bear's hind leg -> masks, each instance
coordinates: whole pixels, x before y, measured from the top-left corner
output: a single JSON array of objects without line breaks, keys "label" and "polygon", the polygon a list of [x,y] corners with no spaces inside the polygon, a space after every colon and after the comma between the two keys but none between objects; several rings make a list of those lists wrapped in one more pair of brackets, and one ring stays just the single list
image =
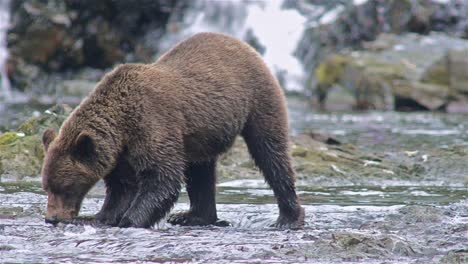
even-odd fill
[{"label": "bear's hind leg", "polygon": [[304,225],[304,210],[300,205],[295,190],[295,178],[288,150],[288,145],[287,122],[283,119],[273,120],[276,115],[282,116],[281,110],[276,110],[272,115],[265,119],[260,118],[247,122],[242,134],[247,144],[250,153],[256,164],[263,174],[267,182],[273,191],[278,203],[280,214],[275,224],[276,227],[296,228]]},{"label": "bear's hind leg", "polygon": [[186,188],[189,196],[190,204],[190,209],[186,212],[171,214],[167,221],[172,224],[177,225],[193,226],[198,225],[208,225],[212,224],[223,225],[228,225],[228,223],[224,221],[218,221],[217,217],[215,197],[216,167],[216,159],[214,159],[209,161],[196,163],[190,163],[185,173],[186,181]]}]

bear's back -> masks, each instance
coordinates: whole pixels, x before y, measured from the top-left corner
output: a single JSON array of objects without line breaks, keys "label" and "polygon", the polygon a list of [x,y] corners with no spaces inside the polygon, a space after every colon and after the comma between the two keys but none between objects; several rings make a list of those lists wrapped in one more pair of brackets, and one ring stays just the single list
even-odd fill
[{"label": "bear's back", "polygon": [[181,77],[190,79],[191,83],[196,85],[196,82],[211,84],[216,88],[223,86],[228,88],[235,89],[231,92],[242,92],[234,88],[243,89],[242,93],[247,95],[251,98],[250,92],[263,87],[271,87],[270,83],[276,81],[258,53],[251,47],[245,43],[239,40],[229,36],[217,33],[199,33],[181,42],[162,56],[155,64],[167,67],[177,72]]},{"label": "bear's back", "polygon": [[282,98],[282,92],[277,82],[257,52],[247,44],[232,37],[216,33],[199,33],[180,43],[163,55],[163,56],[151,66],[173,74],[177,77],[176,85],[157,88],[164,90],[164,96],[174,95],[168,100],[187,113],[186,117],[188,125],[196,130],[207,124],[215,126],[219,129],[230,130],[235,134],[242,128],[252,109],[271,99],[275,101]]}]

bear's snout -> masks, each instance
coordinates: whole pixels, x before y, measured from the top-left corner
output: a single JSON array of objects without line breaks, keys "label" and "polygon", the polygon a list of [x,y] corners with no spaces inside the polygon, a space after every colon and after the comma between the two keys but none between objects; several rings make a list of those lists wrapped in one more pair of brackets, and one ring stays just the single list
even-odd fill
[{"label": "bear's snout", "polygon": [[45,222],[48,223],[55,224],[61,221],[71,220],[77,216],[78,210],[73,205],[66,202],[62,196],[51,193],[48,193],[47,214],[46,212]]},{"label": "bear's snout", "polygon": [[46,217],[45,220],[46,223],[54,225],[58,224],[59,221],[57,217],[55,216],[51,217]]}]

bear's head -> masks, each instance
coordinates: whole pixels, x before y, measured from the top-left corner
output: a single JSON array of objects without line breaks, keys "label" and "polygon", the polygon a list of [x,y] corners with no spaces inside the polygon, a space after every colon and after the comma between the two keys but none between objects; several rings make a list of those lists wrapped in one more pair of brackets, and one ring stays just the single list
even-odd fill
[{"label": "bear's head", "polygon": [[46,222],[51,223],[56,223],[62,221],[70,220],[78,215],[84,197],[94,184],[100,179],[99,166],[95,165],[98,161],[97,156],[96,144],[92,134],[83,131],[73,138],[57,136],[53,129],[48,129],[44,132],[42,140],[44,148],[46,152],[42,170],[42,180],[43,188],[47,193],[48,197],[46,218]]}]

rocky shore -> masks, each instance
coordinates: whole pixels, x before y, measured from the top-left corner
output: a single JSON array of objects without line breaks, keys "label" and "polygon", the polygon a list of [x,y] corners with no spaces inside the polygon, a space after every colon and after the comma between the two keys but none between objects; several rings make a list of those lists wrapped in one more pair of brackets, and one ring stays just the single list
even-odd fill
[{"label": "rocky shore", "polygon": [[[291,153],[299,184],[306,186],[331,186],[380,184],[384,182],[399,184],[406,182],[419,182],[423,181],[447,185],[461,185],[468,184],[468,174],[463,173],[464,163],[468,155],[468,146],[463,144],[446,146],[434,147],[424,152],[412,151],[394,151],[384,152],[343,143],[331,136],[324,134],[310,132],[291,136]],[[58,130],[61,124],[71,112],[72,108],[66,105],[57,105],[20,125],[17,130],[0,134],[0,181],[8,182],[39,181],[43,155],[41,140],[42,132],[49,127]],[[240,137],[232,149],[221,158],[218,169],[219,181],[223,182],[241,179],[263,179],[249,155],[245,144]],[[444,179],[440,178],[440,169],[445,170]],[[430,156],[430,162],[426,161]]]}]

